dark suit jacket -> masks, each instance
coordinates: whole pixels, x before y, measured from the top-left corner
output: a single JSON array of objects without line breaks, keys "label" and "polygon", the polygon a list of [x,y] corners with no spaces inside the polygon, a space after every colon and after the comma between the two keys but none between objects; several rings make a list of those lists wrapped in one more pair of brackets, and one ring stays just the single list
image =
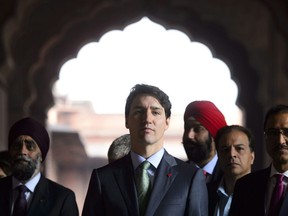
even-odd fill
[{"label": "dark suit jacket", "polygon": [[211,178],[210,177],[209,182],[215,182],[220,183],[221,179],[223,176],[223,172],[220,167],[219,162],[219,160],[217,160],[217,162],[214,168]]},{"label": "dark suit jacket", "polygon": [[[213,170],[213,171],[212,175],[209,176],[209,180],[208,182],[206,178],[206,181],[207,183],[214,182],[220,182],[221,179],[223,175],[223,171],[221,169],[219,164],[219,160],[217,160],[217,162]],[[193,164],[195,165],[196,164],[192,161],[187,161],[188,163]]]},{"label": "dark suit jacket", "polygon": [[209,212],[208,210],[209,216],[213,216],[216,206],[218,203],[220,199],[220,198],[217,192],[219,186],[221,181],[217,180],[218,181],[214,181],[207,183],[208,194],[209,206]]},{"label": "dark suit jacket", "polygon": [[[154,184],[148,205],[146,215],[150,215],[164,216],[171,215],[176,216],[191,215],[195,216],[202,215],[208,215],[208,203],[207,190],[205,182],[205,178],[202,171],[194,166],[171,156],[165,151],[164,155],[159,165],[155,174]],[[89,186],[84,205],[82,216],[103,215],[127,215],[135,216],[139,215],[138,208],[137,194],[134,181],[134,171],[130,154],[111,164],[98,169],[93,170],[90,181]]]},{"label": "dark suit jacket", "polygon": [[[69,189],[62,186],[48,179],[43,176],[42,175],[35,189],[31,203],[28,210],[28,216],[78,216],[79,214],[74,192]],[[4,178],[0,179],[0,216],[10,216],[11,214],[12,196],[13,192],[12,187],[12,175]]]},{"label": "dark suit jacket", "polygon": [[[241,178],[237,181],[235,186],[234,191],[233,197],[230,209],[229,216],[265,216],[265,202],[268,180],[269,182],[270,169],[272,168],[268,168],[253,172]],[[288,194],[286,193],[280,212],[279,216],[288,216]]]}]

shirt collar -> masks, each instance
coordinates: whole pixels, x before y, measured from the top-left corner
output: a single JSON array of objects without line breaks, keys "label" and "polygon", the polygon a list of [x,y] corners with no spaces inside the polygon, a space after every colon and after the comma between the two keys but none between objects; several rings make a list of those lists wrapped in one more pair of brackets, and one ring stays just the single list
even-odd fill
[{"label": "shirt collar", "polygon": [[204,170],[211,175],[213,174],[214,166],[215,168],[218,159],[218,155],[216,153],[213,158],[202,168]]},{"label": "shirt collar", "polygon": [[140,155],[139,155],[131,150],[131,154],[132,163],[135,170],[142,162],[146,160],[148,161],[157,169],[158,166],[164,154],[164,148],[161,148],[160,150],[152,155],[148,158],[146,159]]},{"label": "shirt collar", "polygon": [[224,178],[222,178],[218,187],[217,192],[220,197],[224,197],[222,196],[228,197],[228,196],[225,190],[224,183]]},{"label": "shirt collar", "polygon": [[[40,172],[38,173],[25,184],[25,185],[29,190],[29,191],[33,193],[35,189],[35,188],[39,181],[41,176]],[[13,178],[13,188],[14,190],[17,186],[22,185],[22,183],[14,177]]]},{"label": "shirt collar", "polygon": [[288,170],[287,170],[283,173],[279,173],[275,168],[273,164],[273,162],[271,166],[270,177],[271,177],[275,175],[276,174],[283,174],[284,176],[288,178]]}]

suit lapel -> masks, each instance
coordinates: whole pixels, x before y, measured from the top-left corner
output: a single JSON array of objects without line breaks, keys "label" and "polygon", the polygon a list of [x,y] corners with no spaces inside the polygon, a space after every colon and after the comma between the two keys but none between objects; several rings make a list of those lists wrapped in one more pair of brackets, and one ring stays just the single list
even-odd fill
[{"label": "suit lapel", "polygon": [[49,201],[49,197],[50,191],[49,191],[47,182],[45,178],[41,175],[41,177],[35,189],[34,193],[30,206],[28,210],[28,215],[43,215],[47,214],[48,211],[47,206],[48,206],[47,203]]},{"label": "suit lapel", "polygon": [[155,174],[155,179],[153,188],[151,194],[147,209],[146,215],[154,215],[156,210],[161,202],[164,196],[167,192],[176,177],[178,173],[179,172],[175,169],[175,165],[177,165],[176,160],[170,155],[165,151],[164,155]]},{"label": "suit lapel", "polygon": [[124,200],[127,206],[127,208],[130,213],[130,215],[138,215],[138,208],[137,195],[134,178],[134,172],[131,157],[129,153],[125,158],[124,157],[121,164],[119,163],[117,168],[115,169],[114,174],[115,181],[116,181],[122,194]]}]

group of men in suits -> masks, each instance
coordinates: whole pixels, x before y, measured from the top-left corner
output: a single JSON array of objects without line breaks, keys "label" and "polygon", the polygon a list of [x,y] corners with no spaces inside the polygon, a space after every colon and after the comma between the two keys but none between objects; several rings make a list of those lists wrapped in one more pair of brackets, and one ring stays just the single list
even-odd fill
[{"label": "group of men in suits", "polygon": [[[267,152],[272,160],[269,167],[253,172],[250,171],[255,158],[254,147],[254,139],[250,130],[242,126],[235,125],[215,127],[214,119],[219,125],[219,112],[215,115],[212,111],[206,112],[204,110],[209,107],[210,111],[212,106],[206,106],[210,102],[200,101],[195,101],[187,106],[184,117],[185,125],[185,131],[183,137],[183,144],[189,159],[206,172],[205,165],[211,163],[215,158],[215,154],[200,154],[200,148],[196,151],[196,145],[202,142],[202,146],[205,146],[203,140],[200,135],[209,132],[212,143],[216,145],[216,150],[218,157],[214,171],[218,167],[221,171],[217,178],[214,173],[213,180],[207,181],[209,204],[209,215],[214,216],[240,216],[244,215],[251,216],[282,216],[287,215],[288,209],[288,196],[287,192],[288,178],[288,106],[282,104],[273,106],[267,111],[264,122],[264,132],[266,148]],[[282,194],[277,196],[278,202],[274,204],[274,195],[278,185],[280,185]],[[210,153],[213,152],[214,145],[211,145]],[[198,119],[194,117],[197,116],[194,112],[198,113]],[[280,178],[275,176],[282,176],[279,184]],[[209,172],[213,177],[213,172]],[[215,133],[213,134],[213,128]],[[206,147],[208,146],[206,141]]]},{"label": "group of men in suits", "polygon": [[[224,216],[253,215],[260,216],[285,215],[288,210],[288,197],[286,193],[288,173],[288,105],[278,105],[272,108],[266,113],[264,125],[266,148],[268,153],[272,159],[272,163],[268,168],[251,173],[251,166],[254,160],[254,145],[252,133],[246,128],[238,125],[227,126],[224,116],[216,106],[209,101],[195,101],[187,105],[184,115],[184,122],[183,145],[189,159],[188,163],[172,156],[164,149],[165,131],[169,128],[171,113],[171,103],[167,94],[157,87],[144,84],[137,84],[131,90],[126,101],[125,112],[125,125],[129,132],[129,151],[122,158],[112,162],[105,166],[92,171],[83,209],[82,216],[103,215],[160,215],[179,215]],[[9,216],[18,214],[18,201],[20,194],[19,186],[25,186],[24,196],[25,203],[24,216],[34,216],[38,215],[49,216],[66,215],[73,216],[79,215],[74,192],[46,178],[41,173],[41,164],[44,160],[49,149],[49,137],[45,127],[35,120],[28,117],[17,121],[9,130],[8,147],[12,162],[12,175],[0,180],[0,211],[2,216]],[[271,212],[270,203],[273,198],[273,189],[276,183],[275,174],[282,176],[284,191],[275,212]],[[140,171],[142,164],[150,164],[145,169]],[[145,193],[140,188],[145,185]],[[139,178],[146,179],[145,184]]]},{"label": "group of men in suits", "polygon": [[246,174],[251,172],[251,166],[254,160],[254,152],[252,134],[247,128],[237,125],[228,126],[224,116],[220,110],[211,101],[194,101],[187,105],[184,115],[184,132],[182,142],[190,163],[196,164],[196,166],[202,168],[206,176],[206,181],[208,190],[209,204],[209,215],[214,216],[228,216],[230,206],[234,187],[236,180]]},{"label": "group of men in suits", "polygon": [[[255,157],[254,148],[254,140],[253,135],[249,129],[238,125],[225,125],[224,119],[219,110],[207,101],[194,101],[187,106],[184,116],[185,128],[183,136],[183,144],[189,160],[191,162],[202,168],[204,172],[209,174],[210,179],[206,177],[209,201],[209,215],[214,216],[240,216],[244,215],[251,216],[282,216],[287,215],[288,209],[288,196],[287,192],[288,178],[288,106],[283,104],[272,106],[266,113],[264,124],[264,133],[267,152],[272,160],[269,167],[253,172],[251,172],[252,165]],[[277,187],[278,175],[282,176],[281,181],[282,193],[274,208],[272,204],[274,201],[274,195]],[[215,165],[213,169],[205,167],[210,163]]]}]

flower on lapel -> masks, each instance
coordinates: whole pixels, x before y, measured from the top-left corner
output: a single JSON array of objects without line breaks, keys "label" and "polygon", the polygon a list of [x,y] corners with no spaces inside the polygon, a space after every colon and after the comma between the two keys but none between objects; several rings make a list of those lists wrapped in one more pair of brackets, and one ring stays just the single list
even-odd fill
[{"label": "flower on lapel", "polygon": [[172,175],[172,173],[168,173],[167,176],[167,177],[171,177]]}]

